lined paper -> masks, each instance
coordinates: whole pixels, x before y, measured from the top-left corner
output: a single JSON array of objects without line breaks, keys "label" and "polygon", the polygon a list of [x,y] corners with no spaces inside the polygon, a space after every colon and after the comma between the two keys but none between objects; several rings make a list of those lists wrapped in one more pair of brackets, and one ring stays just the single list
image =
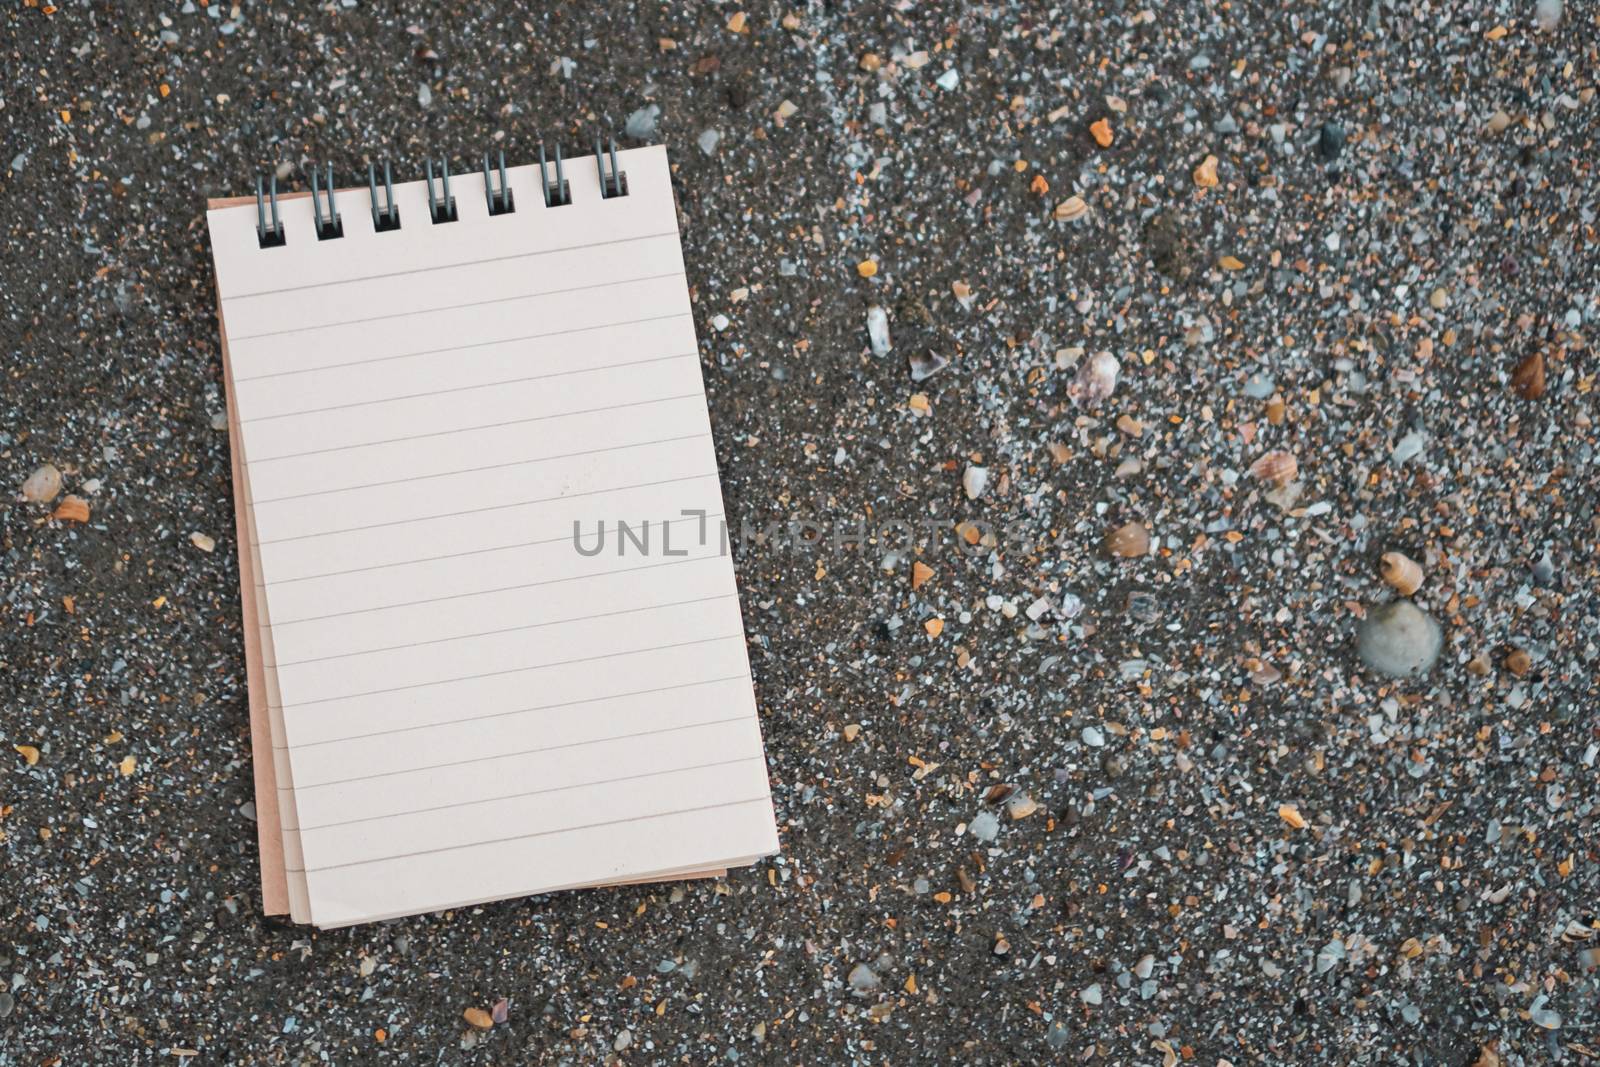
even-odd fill
[{"label": "lined paper", "polygon": [[[480,174],[453,178],[459,222],[431,224],[424,182],[396,185],[402,230],[373,233],[364,192],[340,194],[346,237],[318,242],[308,200],[283,201],[286,247],[257,247],[254,204],[209,211],[221,302],[256,596],[291,914],[324,927],[532,893],[740,864],[776,850],[776,833],[731,561],[717,532],[722,503],[664,149],[620,152],[630,195],[603,201],[592,159],[568,162],[572,205],[545,208],[536,166],[509,170],[516,213],[489,218]],[[616,522],[650,523],[651,552],[617,552]],[[598,523],[612,533],[604,551],[588,556],[573,545],[575,522],[592,549]]]}]

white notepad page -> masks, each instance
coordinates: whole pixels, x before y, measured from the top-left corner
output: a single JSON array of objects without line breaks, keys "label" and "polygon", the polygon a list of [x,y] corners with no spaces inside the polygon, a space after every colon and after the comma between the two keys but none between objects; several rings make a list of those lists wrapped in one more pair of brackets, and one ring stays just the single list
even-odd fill
[{"label": "white notepad page", "polygon": [[[285,247],[258,248],[254,206],[208,212],[260,565],[281,723],[312,922],[334,925],[552,890],[746,862],[778,845],[731,562],[716,531],[723,511],[664,149],[620,152],[629,195],[603,200],[593,158],[568,161],[571,205],[545,207],[535,166],[509,170],[515,213],[489,217],[480,173],[452,178],[459,222],[431,224],[423,181],[394,186],[402,229],[375,234],[364,191],[339,194],[345,236],[317,241],[309,199],[282,202]],[[617,552],[616,522],[650,523],[651,553]],[[600,520],[609,531],[606,551],[589,557],[573,546],[575,522],[591,547]],[[671,556],[662,550],[662,521],[671,521]]]}]

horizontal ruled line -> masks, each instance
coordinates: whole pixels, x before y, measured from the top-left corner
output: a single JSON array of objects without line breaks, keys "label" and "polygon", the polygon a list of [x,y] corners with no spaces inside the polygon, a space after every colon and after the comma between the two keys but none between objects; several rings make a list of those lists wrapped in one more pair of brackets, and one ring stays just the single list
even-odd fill
[{"label": "horizontal ruled line", "polygon": [[602,241],[596,241],[528,252],[517,253],[447,264],[434,264],[424,267],[340,279],[230,295],[229,300],[239,300],[314,289],[325,289],[335,286],[427,273],[485,264],[506,262],[592,248],[667,237],[678,237],[677,230]]},{"label": "horizontal ruled line", "polygon": [[661,274],[622,279],[613,279],[601,282],[434,307],[413,309],[347,320],[343,320],[251,334],[241,334],[231,338],[232,343],[316,332],[344,327],[496,305],[596,290],[682,277],[678,272],[670,272]]},{"label": "horizontal ruled line", "polygon": [[[738,715],[668,727],[618,734],[561,744],[543,746],[471,759],[449,761],[345,778],[294,786],[296,791],[322,788],[447,768],[472,765],[546,752],[560,751],[616,741],[696,729],[748,720],[748,716]],[[598,782],[586,782],[563,788],[575,788],[590,784],[603,784]],[[528,795],[522,792],[510,796]],[[440,807],[450,807],[455,805],[440,805]],[[321,827],[305,827],[314,830]]]},{"label": "horizontal ruled line", "polygon": [[596,822],[439,847],[362,860],[306,868],[306,874],[381,863],[418,857],[562,834],[602,828],[607,826],[649,821],[758,803],[770,803],[770,796],[760,796],[672,810],[645,815]]},{"label": "horizontal ruled line", "polygon": [[731,598],[735,594],[727,593],[692,599],[630,608],[509,627],[357,651],[265,665],[277,669],[347,659],[393,651],[417,648],[482,637],[494,636],[577,622],[608,618],[704,603]]},{"label": "horizontal ruled line", "polygon": [[268,505],[396,485],[410,485],[460,475],[506,469],[587,456],[666,444],[710,439],[710,434],[702,432],[692,434],[630,443],[490,464],[473,467],[366,483],[362,483],[276,497],[252,499],[252,505],[257,509]]},{"label": "horizontal ruled line", "polygon": [[[295,744],[293,748],[297,751],[323,746],[461,724],[510,717],[640,696],[651,696],[656,694],[719,684],[734,681],[749,681],[748,674],[737,674],[672,685],[531,706],[483,715],[474,715],[411,726],[375,731]],[[287,751],[289,746],[274,746],[275,751]]]},{"label": "horizontal ruled line", "polygon": [[353,527],[276,538],[255,542],[251,547],[300,541],[335,535],[461,516],[478,514],[550,502],[697,480],[716,476],[716,471],[633,484],[485,506],[480,508],[462,509]]},{"label": "horizontal ruled line", "polygon": [[578,368],[568,370],[475,384],[379,398],[260,416],[250,419],[239,419],[241,425],[356,408],[415,399],[431,399],[439,396],[576,375],[652,364],[699,356],[697,352],[669,354],[665,356]]},{"label": "horizontal ruled line", "polygon": [[545,586],[638,572],[656,567],[692,563],[721,558],[720,552],[707,555],[673,559],[637,567],[587,573],[468,592],[457,593],[444,596],[350,610],[315,616],[271,622],[270,627],[275,630],[284,626],[408,607],[420,606]]},{"label": "horizontal ruled line", "polygon": [[[423,557],[361,567],[319,573],[275,580],[271,584],[276,587],[324,578],[341,576],[399,567],[468,557],[537,546],[569,540],[567,536],[550,538],[489,547],[427,557]],[[706,514],[702,516],[697,512],[693,515],[671,520],[660,520],[660,525],[664,526],[696,520],[705,521],[724,518],[722,514]],[[265,589],[265,583],[257,582],[257,588]],[[653,524],[653,520],[640,520]]]},{"label": "horizontal ruled line", "polygon": [[[430,681],[297,701],[291,706],[300,708],[392,693],[413,691],[464,682],[524,673],[581,663],[617,659],[623,657],[744,638],[742,632],[648,647],[609,652],[565,660],[431,680]],[[269,708],[283,709],[283,705],[268,704]]]},{"label": "horizontal ruled line", "polygon": [[519,419],[375,440],[292,453],[250,459],[249,464],[253,467],[276,461],[315,455],[322,455],[390,444],[442,437],[481,430],[501,428],[561,418],[603,413],[688,399],[703,399],[704,393],[698,392],[622,403],[615,403],[588,409],[577,409]]},{"label": "horizontal ruled line", "polygon": [[[429,813],[604,785],[611,785],[670,774],[750,762],[759,756],[742,756],[734,758],[686,766],[666,768],[597,780],[578,782],[569,785],[548,787],[429,806],[300,827],[305,832],[390,818]],[[295,787],[301,791],[413,772],[408,770],[355,779]],[[718,720],[682,727],[690,729],[741,721],[743,717]],[[475,760],[456,764],[444,764],[414,769],[420,771],[486,762]],[[600,740],[609,741],[673,731],[661,730]],[[522,755],[577,746],[555,746],[549,749],[510,754]]]},{"label": "horizontal ruled line", "polygon": [[678,312],[598,324],[461,345],[402,353],[370,359],[350,361],[248,376],[233,376],[233,382],[239,383],[354,366],[361,366],[423,356],[454,353],[505,344],[512,344],[544,338],[589,332],[623,326],[636,325],[688,317],[690,312]]}]

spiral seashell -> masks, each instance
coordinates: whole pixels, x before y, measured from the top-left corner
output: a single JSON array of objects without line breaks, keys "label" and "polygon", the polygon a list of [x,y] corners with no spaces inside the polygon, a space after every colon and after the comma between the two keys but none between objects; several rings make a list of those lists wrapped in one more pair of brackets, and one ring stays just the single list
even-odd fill
[{"label": "spiral seashell", "polygon": [[1420,587],[1424,579],[1423,571],[1420,565],[1402,553],[1392,551],[1384,554],[1380,561],[1380,570],[1383,581],[1404,596],[1410,596]]}]

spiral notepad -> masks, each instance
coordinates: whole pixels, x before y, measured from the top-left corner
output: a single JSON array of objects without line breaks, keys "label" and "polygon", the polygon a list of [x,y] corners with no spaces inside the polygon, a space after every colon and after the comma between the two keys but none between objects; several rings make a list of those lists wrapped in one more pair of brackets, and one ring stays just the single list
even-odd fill
[{"label": "spiral notepad", "polygon": [[568,888],[675,877],[753,862],[778,846],[732,563],[719,533],[723,508],[665,149],[598,150],[593,157],[451,173],[430,161],[423,180],[399,183],[375,168],[363,189],[336,190],[331,172],[313,178],[310,196],[279,197],[271,184],[247,200],[214,202],[207,213],[217,277],[233,458],[266,910],[328,927]]}]

